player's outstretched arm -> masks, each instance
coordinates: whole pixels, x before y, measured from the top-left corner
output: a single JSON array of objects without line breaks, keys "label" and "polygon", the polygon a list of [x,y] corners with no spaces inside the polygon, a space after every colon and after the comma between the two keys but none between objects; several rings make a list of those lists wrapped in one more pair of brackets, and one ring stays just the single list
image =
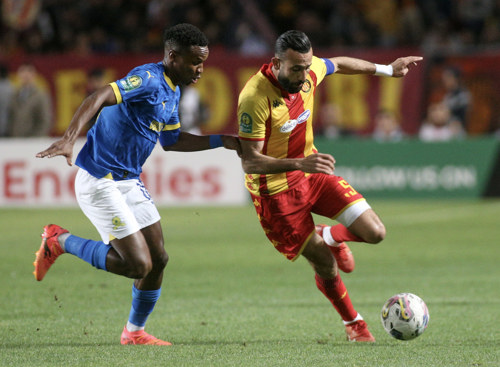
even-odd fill
[{"label": "player's outstretched arm", "polygon": [[264,142],[262,141],[251,141],[241,140],[242,154],[241,156],[243,169],[245,173],[254,174],[266,174],[279,173],[297,170],[310,173],[318,173],[333,174],[335,161],[331,155],[318,153],[310,155],[304,158],[288,158],[280,159],[261,154]]},{"label": "player's outstretched arm", "polygon": [[338,57],[330,58],[335,67],[335,73],[350,75],[359,74],[365,74],[372,75],[372,74],[384,76],[402,77],[407,74],[411,66],[416,66],[418,62],[422,60],[423,58],[419,56],[408,56],[399,58],[389,65],[381,65],[360,59],[342,56]]},{"label": "player's outstretched arm", "polygon": [[221,147],[231,150],[235,150],[238,155],[241,156],[241,148],[239,139],[237,137],[229,135],[196,135],[185,132],[180,132],[179,138],[174,144],[168,145],[163,145],[163,149],[166,151],[173,151],[188,152],[206,150]]},{"label": "player's outstretched arm", "polygon": [[42,158],[46,157],[51,158],[57,156],[62,156],[66,157],[67,165],[72,166],[73,147],[75,142],[81,131],[87,122],[104,106],[115,104],[117,103],[116,97],[111,86],[108,85],[99,89],[84,100],[76,112],[62,138],[52,144],[50,147],[36,155],[37,158]]}]

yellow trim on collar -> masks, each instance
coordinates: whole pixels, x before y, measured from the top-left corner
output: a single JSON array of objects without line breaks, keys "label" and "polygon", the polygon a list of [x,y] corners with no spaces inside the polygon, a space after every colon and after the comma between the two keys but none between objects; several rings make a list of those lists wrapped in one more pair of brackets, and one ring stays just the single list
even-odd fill
[{"label": "yellow trim on collar", "polygon": [[165,80],[170,88],[174,91],[176,91],[176,87],[171,80],[166,74],[164,71],[163,73]]}]

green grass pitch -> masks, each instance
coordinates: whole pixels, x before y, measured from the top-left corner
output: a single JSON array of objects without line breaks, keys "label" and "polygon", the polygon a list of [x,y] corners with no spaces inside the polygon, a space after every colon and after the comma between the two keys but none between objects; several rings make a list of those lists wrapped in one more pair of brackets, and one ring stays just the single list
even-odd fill
[{"label": "green grass pitch", "polygon": [[[2,283],[0,302],[0,366],[317,366],[500,366],[500,201],[370,201],[386,224],[388,235],[380,245],[351,244],[356,260],[356,271],[342,276],[355,307],[364,317],[377,340],[374,345],[347,343],[339,316],[315,286],[313,272],[304,259],[291,263],[274,250],[263,234],[252,207],[196,208],[165,208],[161,210],[166,247],[171,258],[165,276],[162,296],[147,324],[147,331],[175,344],[171,347],[141,346],[120,346],[120,333],[127,319],[131,300],[131,280],[97,270],[71,255],[64,255],[58,260],[42,282],[36,282],[32,274],[34,254],[39,247],[42,225],[52,222],[65,226],[77,235],[98,239],[95,229],[78,209],[0,209],[0,260]],[[391,338],[382,328],[379,314],[384,301],[394,294],[402,291],[415,293],[425,300],[430,312],[430,324],[425,333],[413,341],[402,342]]]}]

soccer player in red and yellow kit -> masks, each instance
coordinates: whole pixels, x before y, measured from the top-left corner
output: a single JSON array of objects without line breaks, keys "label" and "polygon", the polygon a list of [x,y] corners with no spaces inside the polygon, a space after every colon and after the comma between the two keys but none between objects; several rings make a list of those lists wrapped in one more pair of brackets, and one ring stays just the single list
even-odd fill
[{"label": "soccer player in red and yellow kit", "polygon": [[[282,34],[276,41],[275,54],[270,63],[265,65],[249,80],[240,94],[238,106],[239,135],[242,148],[242,163],[245,174],[245,184],[251,195],[258,217],[266,235],[278,251],[293,261],[302,254],[314,268],[317,287],[330,300],[345,324],[347,337],[349,341],[370,342],[375,341],[361,315],[354,309],[338,269],[348,272],[354,270],[354,260],[351,252],[344,241],[378,243],[385,238],[385,226],[361,195],[341,177],[333,175],[335,160],[331,155],[318,153],[313,143],[313,130],[312,126],[314,97],[317,86],[326,76],[334,73],[347,74],[371,74],[398,77],[402,77],[422,58],[415,56],[399,58],[389,65],[381,65],[348,57],[336,57],[325,59],[315,57],[308,37],[303,32],[291,30]],[[311,212],[336,220],[341,223],[333,226],[320,225],[315,226]]]}]

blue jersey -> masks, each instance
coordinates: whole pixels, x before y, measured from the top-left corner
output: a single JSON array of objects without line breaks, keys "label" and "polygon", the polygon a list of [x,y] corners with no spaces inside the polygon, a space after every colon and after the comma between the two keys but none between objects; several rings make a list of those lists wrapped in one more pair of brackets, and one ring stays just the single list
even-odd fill
[{"label": "blue jersey", "polygon": [[176,87],[164,72],[164,68],[161,62],[142,65],[133,69],[126,77],[110,84],[116,96],[117,104],[103,108],[94,125],[88,132],[86,143],[78,155],[76,164],[98,178],[106,177],[116,180],[138,178],[142,171],[142,167],[154,148],[159,138],[162,146],[172,145],[177,141],[180,133],[180,125],[178,111],[180,95],[180,88]]}]

